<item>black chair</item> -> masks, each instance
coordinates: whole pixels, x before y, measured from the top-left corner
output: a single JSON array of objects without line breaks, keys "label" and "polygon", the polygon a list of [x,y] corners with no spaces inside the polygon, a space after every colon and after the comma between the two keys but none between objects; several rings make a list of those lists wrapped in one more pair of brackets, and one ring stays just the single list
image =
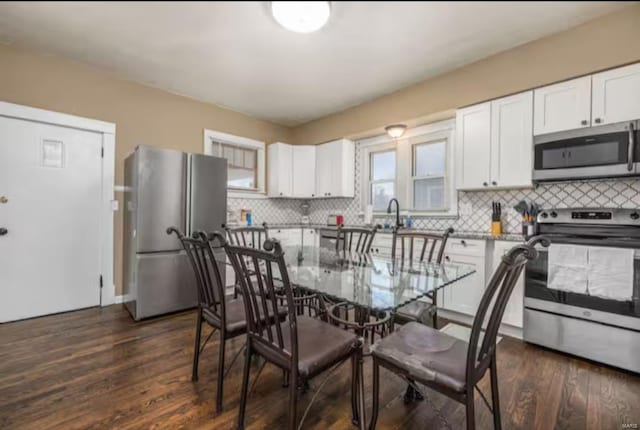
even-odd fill
[{"label": "black chair", "polygon": [[[392,243],[392,260],[402,266],[408,265],[410,267],[415,264],[419,264],[424,262],[440,264],[443,260],[444,252],[449,235],[454,232],[452,228],[448,228],[443,234],[430,233],[411,230],[394,229]],[[398,309],[394,316],[394,323],[405,324],[409,322],[425,322],[426,316],[431,315],[432,327],[438,328],[437,319],[437,292],[435,289],[430,295],[431,303],[420,301],[414,301]],[[401,249],[398,254],[398,245]]]},{"label": "black chair", "polygon": [[[233,265],[245,298],[251,298],[244,301],[248,322],[246,354],[238,422],[238,429],[244,429],[251,358],[255,353],[289,374],[289,393],[288,430],[296,429],[297,417],[297,390],[299,385],[325,371],[335,367],[350,358],[352,363],[352,410],[354,422],[358,422],[363,430],[366,418],[360,416],[358,409],[364,411],[364,397],[362,381],[362,354],[361,343],[357,336],[320,320],[298,314],[282,250],[278,241],[272,239],[265,242],[263,250],[234,246],[227,243],[225,250]],[[279,288],[283,291],[288,319],[281,324],[267,325],[257,316],[270,309],[279,311],[281,304],[281,297],[278,293]],[[259,268],[260,272],[257,276],[247,267],[246,261],[251,261],[253,267]],[[277,272],[280,276],[281,288],[274,281],[274,277]],[[304,421],[304,415],[300,424]]]},{"label": "black chair", "polygon": [[[399,375],[412,384],[416,381],[466,405],[467,430],[475,429],[474,398],[474,389],[478,390],[487,407],[492,411],[495,429],[501,429],[501,425],[496,360],[496,338],[501,321],[511,293],[527,261],[537,258],[536,244],[549,245],[549,241],[543,237],[534,237],[524,244],[514,246],[504,257],[492,277],[484,293],[472,326],[470,339],[468,343],[416,322],[408,323],[373,346],[373,415],[369,430],[375,430],[379,405],[379,370],[381,366]],[[476,384],[483,378],[488,369],[490,372],[492,407]],[[486,329],[482,328],[486,320]]]},{"label": "black chair", "polygon": [[265,241],[269,238],[268,233],[268,227],[265,221],[261,226],[250,226],[230,227],[224,223],[222,226],[226,233],[228,242],[235,246],[249,247],[257,249],[261,249]]},{"label": "black chair", "polygon": [[362,253],[367,253],[369,252],[377,230],[377,226],[371,228],[359,227],[345,227],[342,225],[337,229],[336,251]]},{"label": "black chair", "polygon": [[[167,228],[167,234],[175,233],[180,240],[186,252],[196,277],[198,301],[196,329],[192,374],[192,381],[198,381],[198,367],[200,354],[214,333],[219,331],[219,352],[217,386],[216,410],[219,414],[222,410],[224,372],[225,352],[226,340],[245,334],[247,327],[244,305],[242,298],[232,299],[226,296],[221,274],[220,265],[225,263],[216,261],[213,248],[221,248],[226,239],[218,233],[209,236],[202,232],[194,233],[192,238],[185,237],[181,232],[174,227]],[[263,323],[274,323],[274,314],[273,309],[259,315]],[[205,321],[213,330],[201,346],[202,325]],[[229,368],[233,366],[241,350],[233,358]],[[280,313],[277,319],[282,320],[286,313]],[[218,244],[214,245],[216,239]]]}]

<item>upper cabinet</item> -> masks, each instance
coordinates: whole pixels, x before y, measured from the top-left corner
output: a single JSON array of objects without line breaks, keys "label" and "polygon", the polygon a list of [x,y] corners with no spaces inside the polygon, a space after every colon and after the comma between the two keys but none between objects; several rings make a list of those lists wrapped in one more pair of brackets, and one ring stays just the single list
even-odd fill
[{"label": "upper cabinet", "polygon": [[579,78],[544,87],[534,90],[534,135],[538,135],[593,126],[640,119],[640,64],[635,64]]},{"label": "upper cabinet", "polygon": [[458,110],[456,116],[456,131],[457,189],[466,190],[532,187],[532,127],[533,93],[529,91]]},{"label": "upper cabinet", "polygon": [[592,75],[592,125],[597,125],[614,123],[639,119],[640,117],[640,63],[611,70]]},{"label": "upper cabinet", "polygon": [[271,197],[291,197],[293,192],[292,160],[293,156],[293,146],[280,142],[268,145],[268,162],[267,166],[268,172],[268,195]]},{"label": "upper cabinet", "polygon": [[340,197],[354,197],[355,165],[355,149],[354,142],[344,139],[316,146],[302,145],[290,145],[282,143],[274,143],[268,146],[268,197],[297,198]]},{"label": "upper cabinet", "polygon": [[316,146],[316,197],[355,197],[355,142],[345,139],[335,141]]},{"label": "upper cabinet", "polygon": [[539,88],[534,90],[534,135],[544,134],[591,126],[591,75]]}]

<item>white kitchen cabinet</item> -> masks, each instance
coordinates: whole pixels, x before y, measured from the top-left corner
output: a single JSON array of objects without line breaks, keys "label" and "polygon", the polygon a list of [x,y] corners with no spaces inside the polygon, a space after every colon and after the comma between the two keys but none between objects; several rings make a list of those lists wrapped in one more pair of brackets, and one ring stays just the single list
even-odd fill
[{"label": "white kitchen cabinet", "polygon": [[316,187],[316,147],[308,145],[297,145],[292,147],[292,162],[291,166],[292,176],[292,196],[298,198],[311,198],[315,197]]},{"label": "white kitchen cabinet", "polygon": [[355,193],[355,145],[352,141],[345,139],[335,141],[316,146],[316,197],[354,197]]},{"label": "white kitchen cabinet", "polygon": [[308,246],[319,247],[319,231],[315,229],[307,228],[302,228],[302,239],[304,246]]},{"label": "white kitchen cabinet", "polygon": [[529,91],[508,97],[502,98],[491,102],[491,177],[490,187],[532,187],[533,151],[533,92]]},{"label": "white kitchen cabinet", "polygon": [[595,74],[592,77],[592,119],[591,124],[594,126],[632,120],[640,118],[640,63],[618,68]]},{"label": "white kitchen cabinet", "polygon": [[444,263],[461,264],[472,267],[476,270],[473,274],[466,277],[443,289],[439,295],[438,301],[443,309],[453,311],[470,316],[475,316],[479,304],[485,289],[485,256],[486,242],[482,240],[451,239],[447,244],[445,251]]},{"label": "white kitchen cabinet", "polygon": [[457,189],[463,190],[519,188],[532,186],[532,162],[533,144],[532,127],[533,93],[529,91],[458,110],[456,116],[456,132]]},{"label": "white kitchen cabinet", "polygon": [[277,142],[268,146],[268,193],[269,197],[291,197],[293,193],[293,186],[292,165],[293,153],[292,146],[284,143]]},{"label": "white kitchen cabinet", "polygon": [[[523,272],[517,281],[504,312],[502,323],[515,327],[522,328],[523,326],[524,272]],[[518,242],[506,241],[495,241],[492,261],[493,271],[497,268],[502,258],[510,249],[518,244]]]},{"label": "white kitchen cabinet", "polygon": [[591,126],[591,75],[543,87],[534,90],[534,135],[538,135]]},{"label": "white kitchen cabinet", "polygon": [[461,190],[480,189],[487,187],[489,183],[491,154],[491,102],[481,104],[459,109],[456,113],[456,146],[455,151],[457,162],[457,188]]}]

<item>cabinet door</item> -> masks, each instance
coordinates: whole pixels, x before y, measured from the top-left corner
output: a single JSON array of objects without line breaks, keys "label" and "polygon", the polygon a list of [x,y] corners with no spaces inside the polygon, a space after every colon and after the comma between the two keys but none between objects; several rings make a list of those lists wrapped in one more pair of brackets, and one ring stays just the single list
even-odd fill
[{"label": "cabinet door", "polygon": [[[522,328],[523,326],[523,316],[524,280],[524,272],[519,278],[514,288],[504,312],[502,322],[515,327]],[[496,241],[494,251],[492,263],[493,272],[496,269],[500,262],[502,257],[514,246],[515,246],[519,243],[517,242]]]},{"label": "cabinet door", "polygon": [[292,197],[292,158],[293,154],[291,145],[280,143],[274,143],[268,146],[268,195],[271,197]]},{"label": "cabinet door", "polygon": [[470,256],[466,256],[450,254],[445,256],[446,263],[461,264],[474,267],[475,273],[452,284],[444,288],[443,301],[443,308],[471,316],[475,316],[479,304],[485,289],[485,261],[484,257]]},{"label": "cabinet door", "polygon": [[592,125],[606,124],[632,120],[640,118],[640,63],[628,66],[619,68],[592,75]]},{"label": "cabinet door", "polygon": [[587,76],[540,88],[534,90],[534,135],[537,135],[591,126],[591,76]]},{"label": "cabinet door", "polygon": [[491,124],[491,104],[489,102],[458,110],[456,114],[456,146],[455,151],[457,163],[457,189],[465,190],[470,189],[482,189],[489,186],[490,176]]},{"label": "cabinet door", "polygon": [[354,142],[344,139],[327,143],[317,146],[316,151],[316,197],[354,197],[355,193],[355,149]]},{"label": "cabinet door", "polygon": [[319,238],[317,233],[315,229],[303,229],[302,232],[302,238],[304,246],[309,246],[318,247],[319,245]]},{"label": "cabinet door", "polygon": [[295,197],[310,198],[315,196],[316,188],[316,150],[315,146],[292,146],[292,195]]},{"label": "cabinet door", "polygon": [[522,187],[532,187],[533,123],[533,91],[523,93],[500,99],[491,102],[491,181],[490,186],[503,188]]},{"label": "cabinet door", "polygon": [[293,229],[288,229],[287,234],[287,245],[290,246],[300,246],[302,242],[302,229],[300,228],[291,228]]},{"label": "cabinet door", "polygon": [[316,149],[316,197],[327,197],[330,189],[332,188],[331,161],[331,148],[325,144],[321,145],[318,145]]}]

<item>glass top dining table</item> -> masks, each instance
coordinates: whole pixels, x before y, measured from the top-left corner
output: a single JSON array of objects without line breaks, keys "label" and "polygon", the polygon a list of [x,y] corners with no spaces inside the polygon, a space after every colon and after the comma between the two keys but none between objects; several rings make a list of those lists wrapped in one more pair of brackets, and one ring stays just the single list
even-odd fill
[{"label": "glass top dining table", "polygon": [[394,311],[398,308],[418,299],[431,296],[434,291],[450,286],[475,272],[474,267],[448,262],[441,264],[420,262],[411,264],[386,256],[361,253],[339,252],[316,246],[291,245],[282,247],[289,277],[292,285],[319,294],[336,301],[342,301],[374,311]]}]

